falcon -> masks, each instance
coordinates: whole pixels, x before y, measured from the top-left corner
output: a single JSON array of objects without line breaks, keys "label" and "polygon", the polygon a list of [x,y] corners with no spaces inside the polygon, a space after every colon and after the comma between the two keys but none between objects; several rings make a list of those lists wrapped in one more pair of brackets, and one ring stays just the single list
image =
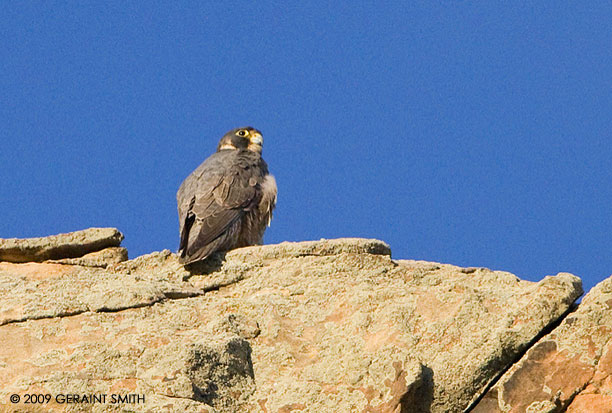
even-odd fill
[{"label": "falcon", "polygon": [[263,138],[261,132],[251,127],[241,127],[227,132],[218,143],[217,150],[184,180],[177,193],[177,198],[180,232],[179,261],[185,265],[205,259],[216,251],[225,251],[241,247],[261,244],[266,226],[269,226],[276,203],[277,188],[274,177],[269,174],[267,165],[262,156]]}]

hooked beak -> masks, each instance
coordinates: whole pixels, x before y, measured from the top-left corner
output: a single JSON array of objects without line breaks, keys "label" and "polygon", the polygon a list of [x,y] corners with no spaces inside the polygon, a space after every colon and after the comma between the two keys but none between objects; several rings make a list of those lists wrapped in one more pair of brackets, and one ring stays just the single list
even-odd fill
[{"label": "hooked beak", "polygon": [[250,143],[254,145],[263,146],[263,139],[262,135],[258,132],[252,132],[249,138]]}]

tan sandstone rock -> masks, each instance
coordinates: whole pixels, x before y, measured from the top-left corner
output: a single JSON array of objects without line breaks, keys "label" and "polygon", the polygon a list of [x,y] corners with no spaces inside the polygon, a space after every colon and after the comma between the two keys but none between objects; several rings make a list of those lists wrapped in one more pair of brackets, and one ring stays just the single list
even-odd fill
[{"label": "tan sandstone rock", "polygon": [[123,262],[128,260],[128,252],[126,248],[122,247],[111,247],[89,253],[77,258],[67,258],[56,260],[48,260],[44,262],[55,263],[70,265],[76,265],[92,267],[100,267],[105,268],[109,265]]},{"label": "tan sandstone rock", "polygon": [[472,412],[537,412],[608,413],[612,411],[612,278],[608,278],[592,289],[585,297],[576,310],[568,315],[559,326],[549,334],[541,338],[488,392]]},{"label": "tan sandstone rock", "polygon": [[47,260],[54,260],[79,257],[89,253],[111,247],[118,247],[124,237],[116,228],[90,228],[89,229],[45,237],[21,239],[0,239],[0,261],[20,263],[27,262],[41,262]]},{"label": "tan sandstone rock", "polygon": [[51,263],[0,263],[0,325],[12,322],[43,318],[61,317],[89,311],[103,312],[150,305],[170,297],[186,297],[202,294],[200,290],[182,281],[184,276],[189,275],[168,250],[151,254],[143,265],[140,258],[124,264],[117,264],[106,269],[101,268]]},{"label": "tan sandstone rock", "polygon": [[218,256],[187,271],[179,264],[176,256],[166,251],[111,265],[107,269],[51,264],[0,264],[0,293],[9,300],[0,303],[4,324],[0,330],[0,408],[24,408],[23,404],[11,405],[7,398],[12,393],[143,394],[147,401],[130,405],[50,403],[44,407],[50,411],[129,411],[308,412],[460,412],[470,405],[546,326],[558,319],[581,293],[580,280],[568,273],[546,278],[537,283],[522,281],[510,273],[416,261],[392,261],[388,245],[376,240],[342,239],[241,248]]}]

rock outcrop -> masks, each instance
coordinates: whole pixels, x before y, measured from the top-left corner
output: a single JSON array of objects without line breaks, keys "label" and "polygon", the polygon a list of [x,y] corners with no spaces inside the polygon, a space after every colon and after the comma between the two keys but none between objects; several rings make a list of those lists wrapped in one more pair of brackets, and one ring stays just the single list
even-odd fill
[{"label": "rock outcrop", "polygon": [[[51,395],[49,401],[35,407],[50,411],[87,411],[318,412],[459,412],[466,411],[560,411],[608,401],[610,365],[608,358],[610,284],[600,284],[575,311],[566,316],[582,292],[580,279],[564,272],[535,283],[524,281],[509,273],[419,261],[391,259],[389,246],[377,240],[340,239],[249,247],[218,255],[186,270],[171,252],[163,251],[103,266],[87,265],[88,261],[0,263],[0,410],[28,410],[23,398],[27,394]],[[113,395],[143,397],[130,403],[110,403]],[[66,403],[66,394],[80,397],[78,402]],[[21,401],[12,404],[10,395],[21,395]]]},{"label": "rock outcrop", "polygon": [[[48,260],[56,260],[71,259],[85,256],[108,248],[113,250],[91,257],[99,266],[106,266],[99,263],[117,262],[127,259],[127,250],[119,247],[124,237],[116,228],[88,228],[90,229],[45,237],[21,239],[0,239],[0,261],[20,263],[31,262],[42,262]],[[87,263],[87,259],[81,263]]]},{"label": "rock outcrop", "polygon": [[527,352],[488,392],[472,412],[543,412],[612,413],[612,278],[608,278],[596,286],[587,294],[578,308],[567,316],[558,327],[535,343]]}]

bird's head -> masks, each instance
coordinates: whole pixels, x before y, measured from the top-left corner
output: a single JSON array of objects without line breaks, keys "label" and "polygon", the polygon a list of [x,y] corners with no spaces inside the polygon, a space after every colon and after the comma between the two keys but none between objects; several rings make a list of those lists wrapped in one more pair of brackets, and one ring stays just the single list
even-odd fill
[{"label": "bird's head", "polygon": [[245,127],[237,128],[226,133],[220,141],[217,147],[217,151],[226,150],[235,150],[244,149],[259,153],[262,153],[263,139],[261,132],[249,126]]}]

